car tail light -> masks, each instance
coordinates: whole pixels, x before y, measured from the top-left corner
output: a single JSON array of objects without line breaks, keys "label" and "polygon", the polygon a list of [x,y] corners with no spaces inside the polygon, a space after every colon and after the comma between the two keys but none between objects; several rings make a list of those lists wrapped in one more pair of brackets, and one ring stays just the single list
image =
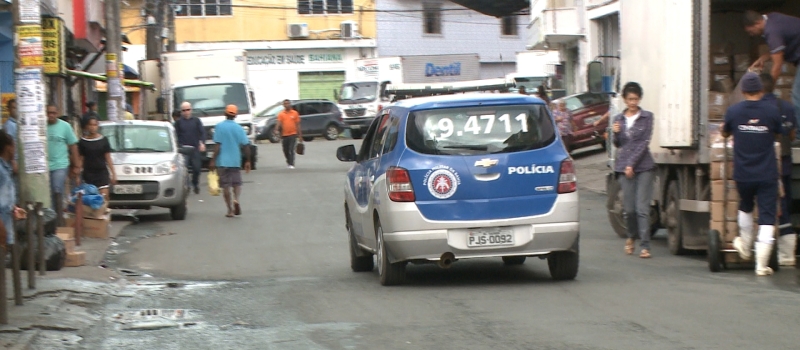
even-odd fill
[{"label": "car tail light", "polygon": [[410,175],[406,169],[395,167],[390,167],[387,172],[387,176],[388,192],[390,200],[397,202],[411,202],[415,201],[415,196],[411,182]]},{"label": "car tail light", "polygon": [[558,193],[571,193],[576,191],[577,187],[577,178],[574,167],[573,161],[570,159],[565,159],[561,164],[559,176]]}]

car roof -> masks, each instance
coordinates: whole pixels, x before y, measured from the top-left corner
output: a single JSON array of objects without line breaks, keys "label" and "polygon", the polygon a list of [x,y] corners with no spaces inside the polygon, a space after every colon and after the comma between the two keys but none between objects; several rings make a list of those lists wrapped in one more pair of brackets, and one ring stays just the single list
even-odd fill
[{"label": "car roof", "polygon": [[496,94],[484,93],[464,93],[466,94],[444,95],[427,97],[413,98],[396,102],[395,106],[412,110],[416,110],[444,108],[473,107],[477,105],[486,105],[490,106],[497,105],[507,105],[534,104],[545,105],[544,101],[536,97],[527,95],[507,93]]}]

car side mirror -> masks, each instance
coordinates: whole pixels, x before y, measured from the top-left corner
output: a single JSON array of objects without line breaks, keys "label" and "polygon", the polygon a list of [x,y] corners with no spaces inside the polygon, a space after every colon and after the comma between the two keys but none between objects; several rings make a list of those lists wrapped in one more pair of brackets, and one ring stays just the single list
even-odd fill
[{"label": "car side mirror", "polygon": [[337,159],[343,162],[353,162],[357,160],[357,153],[354,145],[345,145],[347,146],[342,146],[337,149]]},{"label": "car side mirror", "polygon": [[184,145],[179,148],[179,153],[185,155],[189,155],[193,153],[195,149],[194,147]]},{"label": "car side mirror", "polygon": [[587,69],[587,85],[589,91],[593,93],[603,93],[603,66],[602,62],[597,61],[593,61],[588,64]]}]

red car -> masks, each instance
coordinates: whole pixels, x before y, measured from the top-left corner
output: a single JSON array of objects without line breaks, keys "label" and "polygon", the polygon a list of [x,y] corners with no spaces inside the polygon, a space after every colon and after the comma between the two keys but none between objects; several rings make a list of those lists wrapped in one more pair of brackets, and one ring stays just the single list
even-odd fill
[{"label": "red car", "polygon": [[573,117],[573,131],[571,136],[564,137],[564,142],[569,152],[580,148],[600,144],[605,148],[606,145],[604,135],[608,126],[608,118],[594,127],[593,123],[599,120],[610,109],[610,102],[608,94],[598,94],[587,92],[568,96],[552,101],[557,105],[562,101],[566,102],[566,107],[571,113]]}]

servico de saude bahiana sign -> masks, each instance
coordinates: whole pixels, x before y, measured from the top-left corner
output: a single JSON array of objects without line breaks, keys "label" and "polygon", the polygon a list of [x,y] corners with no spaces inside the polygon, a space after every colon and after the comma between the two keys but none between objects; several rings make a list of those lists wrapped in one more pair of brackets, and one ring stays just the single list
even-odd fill
[{"label": "servico de saude bahiana sign", "polygon": [[317,51],[276,50],[264,50],[262,51],[252,51],[248,52],[247,63],[251,66],[287,66],[296,65],[344,63],[344,54],[340,51],[329,51],[325,50]]}]

